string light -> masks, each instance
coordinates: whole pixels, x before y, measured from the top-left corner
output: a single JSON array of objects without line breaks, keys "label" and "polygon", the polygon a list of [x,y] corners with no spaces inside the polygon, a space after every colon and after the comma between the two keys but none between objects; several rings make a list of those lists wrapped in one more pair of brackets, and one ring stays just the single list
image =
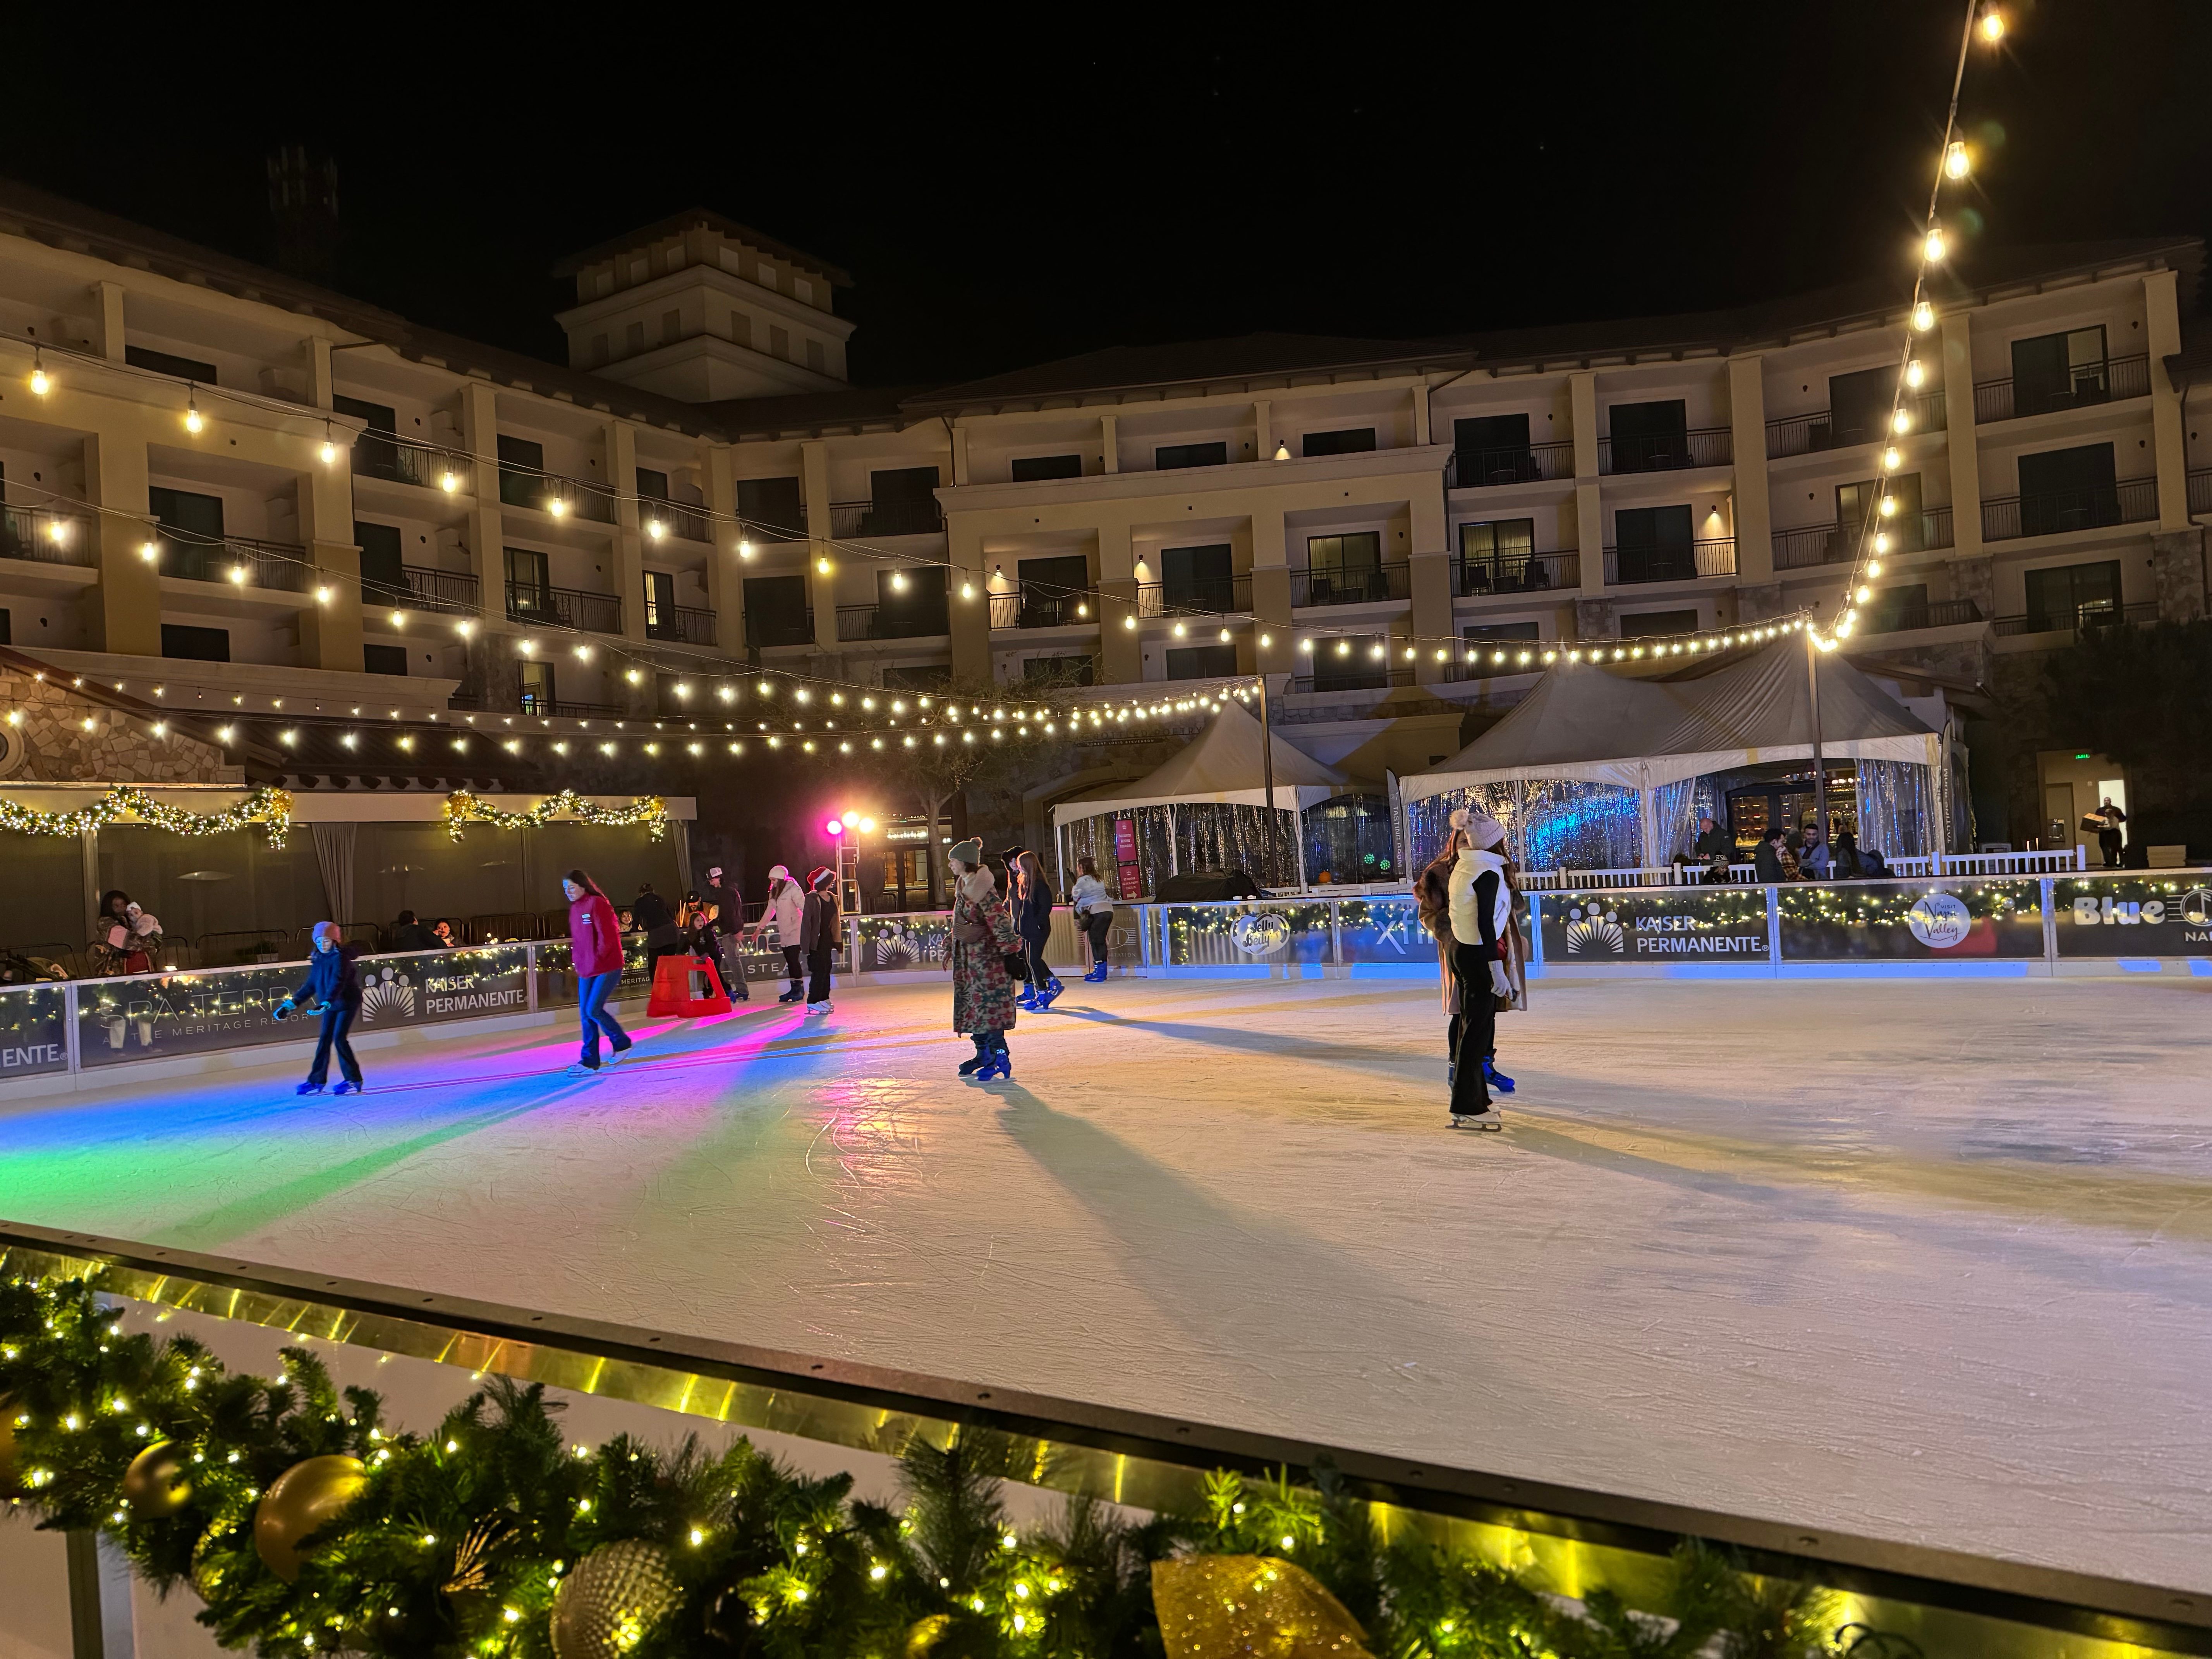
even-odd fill
[{"label": "string light", "polygon": [[33,368],[29,380],[29,388],[35,396],[45,397],[50,390],[52,382],[43,368],[41,349],[34,345]]},{"label": "string light", "polygon": [[196,390],[188,389],[188,407],[184,423],[188,434],[198,434],[203,430],[204,422],[197,407]]}]

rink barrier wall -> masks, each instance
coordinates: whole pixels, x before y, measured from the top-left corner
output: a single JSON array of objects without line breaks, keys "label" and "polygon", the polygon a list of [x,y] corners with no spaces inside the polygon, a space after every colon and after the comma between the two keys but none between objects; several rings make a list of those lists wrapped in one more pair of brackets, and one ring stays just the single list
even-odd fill
[{"label": "rink barrier wall", "polygon": [[52,1279],[102,1271],[114,1296],[665,1410],[862,1453],[894,1455],[916,1436],[942,1445],[962,1427],[989,1427],[1023,1441],[1014,1465],[1039,1472],[1031,1485],[1155,1512],[1201,1508],[1204,1476],[1224,1467],[1260,1478],[1310,1479],[1316,1466],[1333,1466],[1375,1510],[1386,1539],[1410,1533],[1491,1559],[1527,1565],[1557,1593],[1578,1597],[1605,1585],[1632,1606],[1659,1604],[1671,1549],[1692,1538],[1738,1551],[1751,1571],[1810,1581],[1851,1597],[1850,1614],[1953,1659],[2140,1659],[2159,1653],[2212,1656],[2212,1595],[1381,1454],[1005,1388],[989,1378],[951,1378],[390,1285],[0,1219],[0,1270]]},{"label": "rink barrier wall", "polygon": [[[2110,975],[2212,977],[2212,869],[2053,875],[1960,875],[1881,882],[1607,887],[1530,892],[1524,926],[1531,978],[1974,978]],[[306,975],[306,963],[292,962],[0,988],[0,1089],[20,1080],[103,1073],[133,1063],[296,1044],[313,1026],[272,1019],[273,1010]],[[1109,944],[1109,971],[1124,975],[1220,978],[1437,978],[1438,957],[1409,894],[1118,906]],[[533,1015],[576,1001],[568,942],[520,941],[358,958],[364,998],[355,1030],[363,1036],[474,1019]],[[932,911],[848,916],[836,969],[848,984],[949,975],[950,912]],[[1069,912],[1056,908],[1046,957],[1057,971],[1080,972],[1086,951]],[[781,954],[739,948],[747,982],[782,978]],[[636,995],[647,989],[642,939],[629,939],[622,991]]]}]

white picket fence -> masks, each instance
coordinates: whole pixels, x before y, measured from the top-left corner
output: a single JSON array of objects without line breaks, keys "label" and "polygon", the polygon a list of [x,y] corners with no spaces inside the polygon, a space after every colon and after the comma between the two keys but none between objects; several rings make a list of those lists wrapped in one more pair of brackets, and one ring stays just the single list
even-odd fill
[{"label": "white picket fence", "polygon": [[[1899,878],[1915,878],[2058,874],[2083,871],[2089,867],[2083,845],[2070,848],[2002,853],[1936,854],[1922,857],[1899,857],[1886,860],[1892,873]],[[1518,884],[1525,891],[1675,886],[1702,882],[1702,866],[1673,864],[1662,866],[1634,866],[1523,872]],[[1730,864],[1729,881],[1739,884],[1754,884],[1757,866],[1749,863]]]}]

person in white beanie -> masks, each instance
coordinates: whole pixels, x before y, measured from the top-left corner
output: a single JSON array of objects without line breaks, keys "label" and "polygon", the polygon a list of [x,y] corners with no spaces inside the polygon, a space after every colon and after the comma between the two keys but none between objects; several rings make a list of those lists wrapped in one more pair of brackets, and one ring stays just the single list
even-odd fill
[{"label": "person in white beanie", "polygon": [[754,930],[756,938],[760,931],[772,926],[775,928],[777,944],[784,956],[790,988],[777,1000],[785,1004],[804,1001],[805,995],[806,961],[801,944],[805,893],[784,865],[777,864],[769,872],[769,896],[766,912]]},{"label": "person in white beanie", "polygon": [[1454,812],[1451,827],[1464,833],[1468,844],[1458,853],[1448,883],[1449,924],[1453,938],[1452,970],[1460,994],[1459,1036],[1452,1076],[1450,1110],[1453,1127],[1494,1130],[1504,1122],[1490,1097],[1488,1060],[1494,1046],[1496,999],[1512,995],[1512,983],[1505,964],[1504,936],[1510,923],[1511,897],[1502,848],[1506,832],[1497,820],[1469,808]]}]

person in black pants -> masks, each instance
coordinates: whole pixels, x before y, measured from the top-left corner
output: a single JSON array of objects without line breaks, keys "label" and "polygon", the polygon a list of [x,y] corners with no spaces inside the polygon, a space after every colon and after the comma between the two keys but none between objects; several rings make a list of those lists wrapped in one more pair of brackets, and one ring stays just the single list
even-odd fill
[{"label": "person in black pants", "polygon": [[702,942],[708,947],[727,994],[734,1000],[750,1000],[738,936],[743,924],[743,902],[738,895],[725,884],[722,867],[715,866],[708,870],[709,884],[701,896],[703,904],[712,908],[715,915]]},{"label": "person in black pants", "polygon": [[1505,835],[1502,826],[1486,815],[1463,809],[1453,815],[1452,828],[1464,831],[1469,842],[1456,856],[1448,884],[1449,927],[1454,939],[1451,963],[1461,1000],[1450,1091],[1452,1127],[1495,1130],[1503,1126],[1488,1093],[1495,1037],[1496,998],[1511,994],[1511,982],[1504,965],[1503,939],[1510,921],[1510,895],[1501,846]]},{"label": "person in black pants", "polygon": [[665,957],[685,951],[683,931],[667,902],[647,883],[641,884],[638,896],[631,908],[633,926],[645,933],[648,984],[657,983],[658,963]]},{"label": "person in black pants", "polygon": [[810,1014],[827,1014],[833,1011],[830,998],[831,963],[839,932],[840,909],[835,871],[819,866],[810,872],[801,923],[801,945],[809,972],[805,1011]]},{"label": "person in black pants", "polygon": [[2106,798],[2098,810],[2089,816],[2099,822],[2097,835],[2104,866],[2110,871],[2122,868],[2124,849],[2124,833],[2122,827],[2127,823],[2127,814],[2109,798]]},{"label": "person in black pants", "polygon": [[316,1049],[307,1078],[295,1091],[302,1095],[324,1091],[331,1051],[335,1048],[342,1075],[334,1092],[340,1095],[365,1090],[363,1073],[346,1036],[361,1005],[362,992],[355,961],[363,947],[344,944],[337,924],[324,921],[313,929],[314,945],[307,980],[273,1011],[278,1019],[289,1018],[303,1000],[320,1004],[320,1024]]}]

